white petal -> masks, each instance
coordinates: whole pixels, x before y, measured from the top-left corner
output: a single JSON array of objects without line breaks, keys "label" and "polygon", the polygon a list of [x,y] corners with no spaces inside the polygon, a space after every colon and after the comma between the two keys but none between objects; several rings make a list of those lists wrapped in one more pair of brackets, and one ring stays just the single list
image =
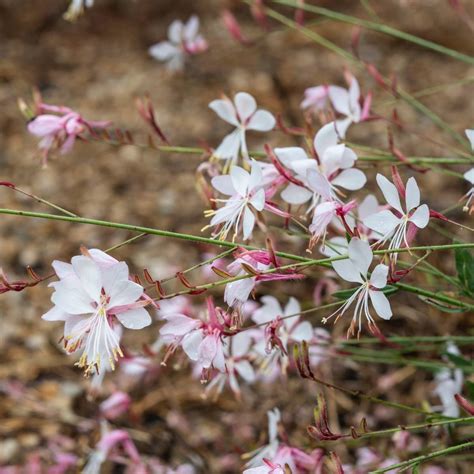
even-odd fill
[{"label": "white petal", "polygon": [[377,213],[371,215],[363,219],[363,224],[370,229],[375,231],[385,238],[390,235],[400,222],[400,219],[394,215],[390,210],[384,210]]},{"label": "white petal", "polygon": [[255,216],[251,210],[247,207],[245,207],[244,215],[243,220],[243,236],[244,240],[246,240],[251,237],[252,233],[255,223]]},{"label": "white petal", "polygon": [[344,139],[346,134],[347,130],[352,123],[353,121],[351,117],[346,117],[348,118],[337,120],[335,122],[335,128],[338,134],[341,139]]},{"label": "white petal", "polygon": [[320,154],[321,167],[324,171],[324,175],[328,176],[339,169],[341,164],[342,158],[344,154],[345,148],[345,144],[338,144],[340,145],[329,146],[325,151],[322,156]]},{"label": "white petal", "polygon": [[97,262],[101,268],[104,267],[112,265],[119,262],[118,261],[118,260],[106,253],[99,249],[93,248],[94,249],[89,249],[89,253],[95,262]]},{"label": "white petal", "polygon": [[239,150],[241,146],[241,133],[239,129],[236,129],[225,137],[221,143],[218,147],[214,152],[214,156],[221,159],[231,159],[236,160],[239,155]]},{"label": "white petal", "polygon": [[178,44],[181,42],[182,36],[183,27],[184,27],[183,23],[179,20],[175,20],[169,25],[168,30],[168,37],[173,43]]},{"label": "white petal", "polygon": [[350,84],[349,91],[349,100],[351,107],[353,113],[355,111],[353,110],[359,106],[360,88],[357,80],[353,77]]},{"label": "white petal", "polygon": [[421,229],[426,227],[428,224],[430,216],[429,208],[425,203],[417,208],[413,214],[409,219],[409,221],[414,223],[417,227]]},{"label": "white petal", "polygon": [[[471,168],[471,169],[463,174],[464,178],[469,182],[474,185],[474,168]],[[474,129],[473,131],[472,130],[474,136]]]},{"label": "white petal", "polygon": [[192,15],[188,21],[184,26],[183,31],[183,36],[185,40],[190,41],[194,40],[194,39],[197,35],[199,28],[199,19],[196,15]]},{"label": "white petal", "polygon": [[123,282],[127,282],[129,278],[129,272],[127,264],[124,262],[120,262],[102,269],[102,284],[106,294],[109,296],[114,295],[121,290],[121,286]]},{"label": "white petal", "polygon": [[348,247],[348,251],[350,259],[356,268],[362,275],[366,276],[371,263],[373,259],[373,255],[372,251],[368,242],[357,238],[352,238],[350,242]]},{"label": "white petal", "polygon": [[334,121],[323,126],[317,133],[314,139],[314,146],[317,153],[319,157],[322,157],[325,151],[328,147],[337,145],[338,141],[337,131],[335,130]]},{"label": "white petal", "polygon": [[224,296],[224,300],[229,306],[233,306],[239,303],[243,303],[247,301],[255,285],[255,278],[246,278],[244,279],[238,280],[227,284],[225,290]]},{"label": "white petal", "polygon": [[311,324],[307,321],[302,321],[304,322],[299,323],[296,327],[291,333],[291,338],[296,341],[304,341],[302,340],[308,341],[312,339],[313,333],[313,328]]},{"label": "white petal", "polygon": [[263,177],[262,170],[258,162],[252,160],[251,167],[250,177],[248,185],[248,189],[249,191],[253,190],[258,187],[261,186]]},{"label": "white petal", "polygon": [[74,256],[71,261],[74,271],[79,279],[84,290],[94,301],[99,302],[102,286],[102,278],[100,270],[96,262],[94,262],[91,258],[83,256]]},{"label": "white petal", "polygon": [[406,202],[407,212],[408,212],[420,205],[420,191],[416,181],[414,177],[410,177],[407,182],[406,187]]},{"label": "white petal", "polygon": [[108,306],[111,310],[114,308],[119,306],[131,304],[137,301],[143,294],[144,290],[142,286],[138,284],[131,281],[122,281],[117,284],[114,288],[114,292],[110,294],[110,300]]},{"label": "white petal", "polygon": [[182,342],[182,347],[184,351],[191,360],[197,361],[199,356],[199,347],[203,339],[202,331],[196,330],[185,336]]},{"label": "white petal", "polygon": [[53,260],[52,266],[57,276],[61,279],[73,276],[74,274],[73,268],[71,264],[55,260],[54,262]]},{"label": "white petal", "polygon": [[345,115],[350,115],[349,102],[349,94],[348,90],[338,86],[329,86],[329,98],[333,106],[336,111]]},{"label": "white petal", "polygon": [[355,165],[354,164],[357,159],[358,158],[356,153],[351,149],[346,146],[345,147],[344,152],[341,158],[340,167],[344,169],[346,168],[350,168]]},{"label": "white petal", "polygon": [[65,321],[69,317],[68,313],[65,312],[60,308],[56,306],[53,306],[47,313],[43,314],[42,319],[48,321]]},{"label": "white petal", "polygon": [[466,128],[465,133],[471,145],[471,147],[474,151],[474,129],[467,129]]},{"label": "white petal", "polygon": [[[284,314],[285,316],[294,315],[300,313],[301,309],[300,304],[296,298],[292,297],[290,297],[288,302],[286,306],[285,307]],[[291,317],[290,319],[286,319],[285,321],[291,321]]]},{"label": "white petal", "polygon": [[232,344],[232,357],[239,357],[247,355],[250,348],[252,342],[252,338],[248,331],[242,331],[233,336],[231,340]]},{"label": "white petal", "polygon": [[371,215],[376,213],[378,209],[379,205],[377,199],[374,195],[367,195],[364,199],[358,206],[358,217],[362,220]]},{"label": "white petal", "polygon": [[379,186],[388,204],[402,214],[405,214],[401,206],[399,194],[397,189],[395,185],[389,181],[386,177],[380,174],[377,174],[376,179]]},{"label": "white petal", "polygon": [[232,181],[229,175],[220,175],[212,178],[211,182],[213,187],[218,191],[223,194],[231,196],[237,193],[232,184]]},{"label": "white petal", "polygon": [[292,169],[292,162],[300,160],[308,160],[308,157],[304,149],[299,147],[286,147],[282,148],[275,148],[274,152],[278,159],[288,168]]},{"label": "white petal", "polygon": [[350,282],[363,283],[363,280],[358,269],[354,265],[352,261],[348,259],[333,261],[331,264],[338,275],[345,280]]},{"label": "white petal", "polygon": [[372,273],[370,279],[370,285],[376,288],[383,289],[387,285],[387,281],[388,273],[389,269],[387,265],[382,264],[378,264],[374,269]]},{"label": "white petal", "polygon": [[235,95],[234,100],[235,106],[241,123],[243,123],[252,116],[255,112],[257,108],[256,102],[254,98],[249,94],[244,92],[240,92]]},{"label": "white petal", "polygon": [[148,312],[143,308],[135,308],[116,315],[117,318],[123,326],[129,329],[139,330],[151,324],[151,318]]},{"label": "white petal", "polygon": [[167,318],[168,322],[162,326],[159,332],[163,335],[182,336],[190,332],[195,329],[199,325],[199,321],[191,318],[187,316],[181,314],[177,314],[171,316],[171,315]]},{"label": "white petal", "polygon": [[226,99],[215,100],[210,103],[209,106],[221,119],[235,126],[239,125],[236,114],[234,106],[230,100],[226,98]]},{"label": "white petal", "polygon": [[290,183],[280,194],[284,201],[290,204],[298,205],[302,204],[306,202],[313,196],[312,192],[305,188],[292,183]]},{"label": "white petal", "polygon": [[60,288],[62,289],[54,292],[50,300],[61,309],[69,314],[75,315],[84,314],[89,314],[94,312],[94,308],[92,305],[92,299],[84,292],[78,291],[75,289]]},{"label": "white petal", "polygon": [[352,168],[343,170],[336,178],[331,181],[333,185],[342,187],[348,190],[356,190],[360,189],[365,185],[367,180],[365,174],[361,170]]},{"label": "white petal", "polygon": [[279,316],[283,316],[283,311],[278,301],[275,297],[268,295],[262,297],[260,301],[263,302],[263,305],[252,313],[252,319],[255,323],[260,324],[267,323]]},{"label": "white petal", "polygon": [[160,61],[168,61],[172,58],[178,54],[180,54],[180,50],[174,45],[167,41],[164,41],[151,46],[148,50],[149,54],[156,59]]},{"label": "white petal", "polygon": [[321,195],[324,199],[328,200],[332,200],[332,193],[330,184],[326,177],[322,175],[322,174],[315,170],[310,169],[307,173],[307,180],[310,187],[314,192]]},{"label": "white petal", "polygon": [[230,171],[230,174],[233,186],[237,192],[240,196],[245,197],[247,193],[249,185],[250,177],[249,173],[242,168],[238,166],[233,166]]},{"label": "white petal", "polygon": [[272,130],[275,127],[276,121],[273,115],[269,112],[265,110],[257,110],[250,120],[246,126],[247,129],[264,132]]},{"label": "white petal", "polygon": [[249,201],[252,206],[258,211],[262,211],[265,205],[265,192],[263,189],[259,189]]},{"label": "white petal", "polygon": [[382,318],[388,321],[393,315],[389,301],[383,292],[379,291],[369,290],[369,293],[372,304],[377,314]]}]

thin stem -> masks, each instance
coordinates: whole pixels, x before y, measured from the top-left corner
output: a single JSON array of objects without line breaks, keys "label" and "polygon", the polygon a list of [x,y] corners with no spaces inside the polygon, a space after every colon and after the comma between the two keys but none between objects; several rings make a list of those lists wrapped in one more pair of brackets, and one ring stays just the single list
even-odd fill
[{"label": "thin stem", "polygon": [[434,422],[422,423],[405,426],[401,426],[394,428],[369,432],[368,433],[360,434],[357,439],[370,438],[380,436],[390,435],[397,432],[402,431],[417,431],[425,429],[429,429],[437,426],[441,426],[454,424],[469,423],[469,424],[474,423],[474,417],[464,417],[462,418],[455,418],[442,420]]},{"label": "thin stem", "polygon": [[469,449],[474,447],[474,441],[469,441],[464,443],[463,443],[440,450],[427,454],[416,457],[403,462],[391,465],[382,469],[378,469],[370,472],[369,474],[380,474],[391,471],[397,469],[402,469],[412,467],[427,461],[436,457],[448,455],[460,451]]}]

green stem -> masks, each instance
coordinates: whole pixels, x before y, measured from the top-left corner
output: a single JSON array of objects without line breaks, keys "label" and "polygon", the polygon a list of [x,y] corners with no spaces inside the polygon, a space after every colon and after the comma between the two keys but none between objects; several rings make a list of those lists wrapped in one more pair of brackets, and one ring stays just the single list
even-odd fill
[{"label": "green stem", "polygon": [[370,474],[380,474],[397,469],[407,468],[415,466],[427,461],[436,457],[448,455],[460,451],[469,449],[474,447],[474,441],[469,441],[464,443],[446,448],[427,454],[416,457],[403,462],[391,465],[382,469],[378,469],[374,471],[370,471]]},{"label": "green stem", "polygon": [[371,432],[360,435],[357,439],[369,438],[373,437],[389,435],[401,431],[418,431],[424,429],[429,429],[433,427],[440,426],[455,424],[468,423],[474,423],[474,417],[466,417],[460,418],[447,419],[434,422],[416,424],[381,430]]},{"label": "green stem", "polygon": [[281,4],[292,7],[308,11],[338,21],[358,26],[401,39],[448,56],[474,66],[474,57],[459,52],[433,42],[399,30],[384,24],[358,18],[341,13],[322,7],[306,4],[299,4],[291,0],[273,0],[273,3]]},{"label": "green stem", "polygon": [[[133,225],[93,219],[17,210],[7,209],[0,209],[0,214],[21,216],[77,223],[122,229],[147,234],[173,238],[231,248],[241,247],[250,250],[262,250],[261,248],[227,241],[223,241],[187,234]],[[262,272],[262,274],[268,274],[286,270],[293,270],[300,267],[316,265],[329,266],[331,262],[348,258],[348,255],[319,259],[311,259],[284,252],[275,252],[277,256],[299,262],[299,263],[283,266]],[[406,284],[397,283],[393,285],[406,291],[434,299],[464,309],[474,309],[474,305],[451,298],[443,295]],[[446,250],[460,248],[474,248],[474,243],[455,243],[442,245],[422,246],[407,248],[380,250],[373,251],[374,255],[382,255],[386,254],[432,250]],[[207,289],[234,281],[251,277],[251,275],[244,275],[210,284],[198,286],[197,289]]]}]

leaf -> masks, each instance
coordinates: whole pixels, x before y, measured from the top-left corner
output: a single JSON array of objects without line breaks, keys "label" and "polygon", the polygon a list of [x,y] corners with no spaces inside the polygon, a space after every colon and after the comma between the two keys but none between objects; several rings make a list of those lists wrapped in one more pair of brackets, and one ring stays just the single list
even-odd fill
[{"label": "leaf", "polygon": [[447,352],[445,354],[448,359],[457,367],[462,369],[467,368],[473,368],[473,362],[462,357],[458,355]]},{"label": "leaf", "polygon": [[455,260],[458,277],[460,282],[464,288],[466,294],[474,298],[474,258],[471,252],[468,249],[458,248],[455,251]]}]

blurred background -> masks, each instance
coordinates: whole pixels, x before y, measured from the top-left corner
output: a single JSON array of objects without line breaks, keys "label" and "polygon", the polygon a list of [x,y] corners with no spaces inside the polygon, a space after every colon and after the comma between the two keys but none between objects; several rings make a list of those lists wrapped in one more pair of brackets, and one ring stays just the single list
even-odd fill
[{"label": "blurred background", "polygon": [[[69,2],[62,0],[0,0],[0,177],[82,216],[197,234],[207,222],[201,213],[207,206],[195,188],[195,170],[203,158],[196,155],[163,154],[138,147],[77,142],[72,153],[52,158],[45,170],[41,166],[35,137],[29,135],[16,99],[31,100],[33,87],[39,89],[46,103],[71,107],[90,120],[108,120],[145,138],[146,126],[136,112],[135,99],[148,93],[155,106],[159,124],[174,146],[216,146],[229,129],[207,106],[222,93],[250,92],[261,107],[282,115],[286,124],[301,127],[304,122],[299,106],[305,88],[325,83],[344,85],[343,70],[351,65],[302,35],[274,23],[271,33],[262,33],[239,0],[100,0],[73,24],[62,19]],[[226,391],[217,402],[202,399],[202,388],[198,380],[190,383],[187,371],[175,372],[168,366],[149,384],[133,389],[135,418],[123,422],[137,431],[135,439],[142,452],[157,455],[172,463],[191,461],[204,472],[239,472],[241,454],[263,443],[266,410],[279,406],[291,440],[312,447],[303,427],[310,423],[317,388],[293,377],[286,382],[244,390],[242,402]],[[23,463],[31,453],[46,447],[51,435],[66,435],[76,442],[71,449],[84,461],[97,438],[97,432],[83,421],[94,416],[97,404],[85,398],[86,381],[59,347],[60,325],[41,323],[40,316],[49,309],[50,291],[43,284],[22,293],[8,293],[0,296],[0,465]],[[25,279],[27,264],[39,274],[49,273],[52,259],[69,260],[82,245],[105,249],[133,236],[123,231],[7,216],[0,216],[0,266],[11,279]],[[473,67],[388,36],[365,32],[361,36],[360,55],[387,75],[396,74],[398,85],[411,92],[474,77]],[[471,55],[474,51],[473,33],[445,0],[369,2],[380,20],[400,29]],[[433,374],[419,370],[336,360],[321,369],[329,380],[342,381],[347,388],[374,389],[374,393],[411,405],[431,397]],[[364,93],[373,89],[379,110],[389,116],[394,104],[403,121],[421,135],[397,135],[397,145],[408,156],[454,156],[456,145],[427,119],[401,103],[395,105],[366,72],[353,70]],[[159,279],[198,262],[209,248],[150,236],[117,251],[115,257],[126,260],[135,273],[147,268]],[[389,335],[437,335],[466,333],[468,315],[440,313],[407,294],[399,296],[394,319],[383,327]],[[151,45],[166,38],[168,25],[175,19],[187,20],[192,13],[200,16],[202,33],[211,45],[208,52],[191,58],[183,72],[173,74],[146,53]],[[421,100],[459,132],[474,125],[472,82],[465,82],[424,96]],[[423,200],[439,211],[454,203],[467,191],[459,179],[429,172],[416,178],[423,184]],[[338,425],[349,426],[368,413],[369,404],[335,394],[331,409]],[[376,123],[351,127],[349,141],[387,149],[386,124]],[[345,48],[350,48],[352,27],[323,20],[311,28]],[[231,9],[254,44],[248,48],[232,40],[220,19],[223,7]],[[310,302],[315,279],[300,283],[286,283],[277,289],[269,285],[259,291],[279,294],[285,303],[288,294]],[[49,212],[47,208],[8,189],[0,188],[1,207]],[[250,135],[250,149],[262,149],[264,143],[290,146],[302,143],[279,132]],[[399,412],[376,408],[368,418],[379,428],[417,420],[398,418]],[[364,18],[368,17],[362,1],[323,1],[314,3]],[[156,326],[129,341],[134,350],[157,337]],[[388,394],[376,384],[386,375],[400,377]],[[283,237],[279,248],[304,252],[304,245]],[[430,262],[454,272],[452,260],[437,254]],[[339,454],[351,461],[353,453],[341,444]],[[345,333],[345,325],[328,328],[337,336]],[[430,144],[424,137],[436,137],[444,146]],[[456,221],[466,218],[460,210],[450,215]],[[456,472],[470,472],[461,465],[450,466]],[[465,6],[473,15],[474,3],[466,0]],[[442,236],[433,236],[432,242],[446,243]],[[291,9],[278,8],[283,14],[292,15]],[[320,315],[311,320],[317,325]]]}]

